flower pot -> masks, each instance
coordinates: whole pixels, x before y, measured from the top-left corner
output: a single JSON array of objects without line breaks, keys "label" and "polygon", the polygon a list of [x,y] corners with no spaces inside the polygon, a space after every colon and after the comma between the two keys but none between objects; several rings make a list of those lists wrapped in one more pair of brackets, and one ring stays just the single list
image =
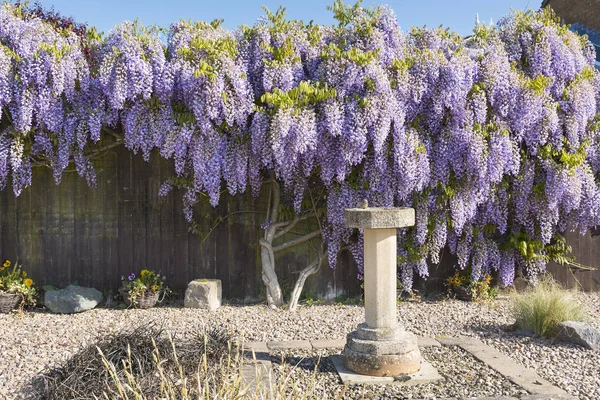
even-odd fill
[{"label": "flower pot", "polygon": [[22,294],[11,294],[0,292],[0,313],[8,313],[14,309],[22,302],[23,298]]},{"label": "flower pot", "polygon": [[133,297],[125,290],[121,289],[120,293],[125,303],[129,307],[133,307],[142,309],[146,309],[154,307],[158,301],[160,293],[159,292],[145,291],[142,295]]}]

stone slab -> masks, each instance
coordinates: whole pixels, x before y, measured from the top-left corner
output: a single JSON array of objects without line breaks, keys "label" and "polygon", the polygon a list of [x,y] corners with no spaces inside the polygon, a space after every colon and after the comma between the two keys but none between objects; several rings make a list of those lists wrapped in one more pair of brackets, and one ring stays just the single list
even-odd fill
[{"label": "stone slab", "polygon": [[312,348],[310,341],[306,340],[292,340],[290,341],[273,341],[267,342],[267,346],[269,350],[289,350],[296,349],[311,350]]},{"label": "stone slab", "polygon": [[346,344],[346,338],[341,338],[339,339],[333,339],[315,340],[311,341],[312,348],[315,350],[328,349],[343,349]]},{"label": "stone slab", "polygon": [[344,357],[341,355],[333,355],[329,357],[332,361],[340,378],[344,384],[389,384],[405,386],[411,386],[430,383],[442,380],[444,379],[431,364],[424,359],[421,359],[421,369],[416,373],[407,376],[411,378],[407,380],[398,380],[393,377],[381,377],[361,375],[348,370],[344,366]]},{"label": "stone slab", "polygon": [[243,364],[241,368],[241,376],[244,383],[249,394],[255,394],[260,398],[265,395],[267,395],[272,382],[271,371],[272,367],[270,363],[250,363],[246,364]]},{"label": "stone slab", "polygon": [[347,227],[352,228],[366,228],[370,229],[391,228],[398,228],[414,226],[415,222],[415,211],[413,208],[397,207],[379,207],[368,208],[353,208],[344,210],[344,222]]},{"label": "stone slab", "polygon": [[420,348],[435,347],[442,347],[441,343],[434,338],[432,337],[417,337],[417,343]]},{"label": "stone slab", "polygon": [[269,350],[266,342],[260,342],[253,341],[249,342],[246,342],[242,343],[242,347],[244,351],[265,352],[269,353],[268,352]]},{"label": "stone slab", "polygon": [[532,370],[527,368],[495,349],[485,344],[476,338],[466,337],[459,337],[457,338],[436,338],[441,344],[448,346],[458,346],[489,366],[501,374],[514,383],[526,390],[533,395],[556,396],[569,396],[567,392],[553,385],[539,376]]}]

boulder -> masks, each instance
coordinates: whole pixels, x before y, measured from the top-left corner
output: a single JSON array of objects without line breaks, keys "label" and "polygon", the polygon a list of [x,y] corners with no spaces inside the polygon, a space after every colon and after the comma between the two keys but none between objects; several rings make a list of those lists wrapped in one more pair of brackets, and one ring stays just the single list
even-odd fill
[{"label": "boulder", "polygon": [[566,321],[558,324],[558,338],[563,341],[574,343],[589,349],[596,351],[600,351],[600,333],[595,328],[584,322],[570,321]]},{"label": "boulder", "polygon": [[95,289],[73,285],[70,285],[63,289],[47,291],[45,292],[44,301],[45,306],[55,313],[67,314],[85,311],[95,308],[103,299],[102,293]]},{"label": "boulder", "polygon": [[221,280],[216,279],[199,279],[190,282],[185,292],[184,307],[189,308],[197,308],[214,310],[221,306],[222,290]]}]

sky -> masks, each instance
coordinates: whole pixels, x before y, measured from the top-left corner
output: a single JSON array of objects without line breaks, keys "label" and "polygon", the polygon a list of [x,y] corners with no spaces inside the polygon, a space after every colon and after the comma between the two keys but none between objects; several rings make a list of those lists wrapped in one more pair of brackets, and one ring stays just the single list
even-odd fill
[{"label": "sky", "polygon": [[[241,24],[252,25],[263,13],[261,6],[265,6],[274,12],[280,5],[286,7],[288,18],[310,21],[320,24],[332,24],[333,20],[331,13],[326,10],[326,6],[332,4],[334,0],[167,0],[37,0],[46,8],[52,7],[65,16],[73,16],[77,21],[96,26],[101,31],[108,33],[113,26],[126,20],[134,20],[138,18],[145,25],[157,25],[166,27],[182,18],[186,19],[209,21],[224,18],[224,26],[232,30]],[[519,10],[529,8],[538,9],[542,0],[370,0],[365,0],[363,6],[387,4],[394,9],[401,27],[405,30],[411,26],[422,26],[435,27],[443,25],[462,35],[467,35],[472,31],[478,14],[480,22],[496,22],[513,8]],[[349,4],[353,4],[355,0],[345,0]]]}]

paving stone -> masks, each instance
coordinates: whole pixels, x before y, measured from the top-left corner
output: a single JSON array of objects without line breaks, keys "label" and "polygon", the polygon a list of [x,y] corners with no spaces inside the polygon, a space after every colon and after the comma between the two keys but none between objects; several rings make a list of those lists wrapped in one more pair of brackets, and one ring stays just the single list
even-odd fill
[{"label": "paving stone", "polygon": [[344,349],[346,342],[346,338],[341,338],[339,339],[331,339],[315,340],[311,341],[313,349],[317,350],[324,349]]},{"label": "paving stone", "polygon": [[411,386],[425,384],[443,380],[444,379],[430,363],[424,359],[421,359],[421,369],[415,373],[407,376],[411,378],[407,380],[398,380],[393,377],[382,377],[362,375],[348,370],[344,367],[344,359],[343,355],[331,355],[330,358],[336,369],[340,378],[344,384],[390,384],[404,386]]},{"label": "paving stone", "polygon": [[269,393],[267,392],[271,378],[271,363],[251,363],[242,365],[241,376],[247,386],[248,394],[254,394],[261,398]]},{"label": "paving stone", "polygon": [[417,342],[419,347],[441,347],[441,343],[434,338],[432,337],[417,337]]},{"label": "paving stone", "polygon": [[243,342],[242,346],[244,350],[245,351],[264,352],[268,352],[269,350],[266,342]]},{"label": "paving stone", "polygon": [[300,349],[311,350],[312,348],[310,341],[306,340],[292,340],[290,341],[275,341],[267,342],[267,346],[269,350],[285,350]]},{"label": "paving stone", "polygon": [[[565,398],[570,398],[567,392],[553,385],[539,376],[533,371],[514,361],[498,351],[475,338],[467,337],[458,337],[456,338],[437,338],[438,341],[444,345],[451,346],[458,346],[489,366],[501,374],[533,395],[554,396],[562,396]],[[555,397],[558,399],[562,397]]]}]

